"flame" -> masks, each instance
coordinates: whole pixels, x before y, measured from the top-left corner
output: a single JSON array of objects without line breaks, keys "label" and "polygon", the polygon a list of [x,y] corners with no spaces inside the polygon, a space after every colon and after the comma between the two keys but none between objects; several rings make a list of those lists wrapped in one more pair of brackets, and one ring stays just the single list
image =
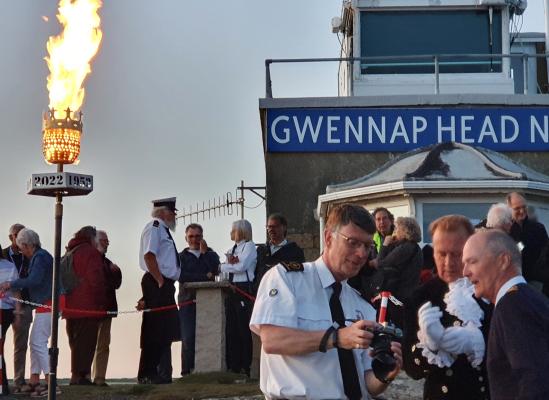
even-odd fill
[{"label": "flame", "polygon": [[48,55],[45,59],[50,71],[47,81],[47,86],[49,93],[49,108],[62,112],[68,108],[72,111],[78,111],[82,105],[85,93],[82,82],[91,71],[90,62],[98,50],[102,37],[102,33],[100,29],[100,18],[97,11],[102,5],[101,0],[60,0],[58,19],[63,26],[63,30],[60,35],[50,37],[47,43]]}]

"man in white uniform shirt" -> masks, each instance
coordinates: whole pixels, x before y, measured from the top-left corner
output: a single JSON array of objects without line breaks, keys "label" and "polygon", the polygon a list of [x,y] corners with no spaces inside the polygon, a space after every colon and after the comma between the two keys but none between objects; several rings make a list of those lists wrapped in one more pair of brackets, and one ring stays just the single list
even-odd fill
[{"label": "man in white uniform shirt", "polygon": [[358,293],[347,284],[347,279],[356,275],[367,260],[375,230],[375,224],[369,213],[361,206],[345,204],[331,209],[324,233],[325,248],[322,256],[314,262],[302,264],[296,263],[282,263],[270,269],[263,278],[259,288],[250,324],[251,329],[261,337],[262,343],[260,387],[267,399],[367,399],[383,392],[398,373],[402,364],[400,343],[391,342],[391,350],[396,361],[396,367],[381,381],[376,378],[371,368],[371,359],[367,351],[374,335],[369,329],[376,327],[375,318],[376,312]]},{"label": "man in white uniform shirt", "polygon": [[179,340],[179,326],[177,310],[175,303],[175,287],[174,282],[178,280],[180,273],[180,263],[178,253],[173,239],[169,230],[175,231],[176,219],[175,197],[153,201],[152,221],[146,225],[141,237],[140,256],[139,260],[141,269],[145,272],[141,282],[143,296],[144,308],[154,308],[166,306],[174,306],[166,310],[143,313],[141,332],[141,354],[138,375],[138,383],[171,383],[171,376],[159,376],[158,368],[162,355],[169,354],[172,341]]}]

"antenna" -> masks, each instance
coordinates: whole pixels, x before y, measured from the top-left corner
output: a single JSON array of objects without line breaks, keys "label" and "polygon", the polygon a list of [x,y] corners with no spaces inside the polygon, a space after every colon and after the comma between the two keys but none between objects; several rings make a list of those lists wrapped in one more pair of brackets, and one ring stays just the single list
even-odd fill
[{"label": "antenna", "polygon": [[[244,219],[244,208],[255,208],[262,204],[266,197],[256,191],[259,190],[267,191],[265,186],[260,187],[244,186],[244,182],[242,179],[241,185],[236,188],[236,194],[234,199],[232,192],[226,192],[224,195],[208,199],[207,204],[204,200],[201,206],[197,201],[195,209],[191,204],[188,209],[182,208],[182,213],[175,218],[182,219],[186,225],[188,219],[191,224],[193,221],[198,222],[201,216],[203,222],[206,218],[209,219],[236,214],[238,216],[240,211],[240,217]],[[255,194],[262,199],[260,203],[253,207],[245,207],[244,190],[248,190]]]},{"label": "antenna", "polygon": [[[233,196],[231,192],[227,192],[226,194],[208,199],[207,204],[204,200],[201,206],[197,201],[196,206],[193,210],[193,205],[190,205],[188,209],[184,208],[182,210],[182,214],[178,215],[177,219],[183,219],[184,223],[187,223],[187,218],[191,224],[193,221],[198,222],[201,217],[203,222],[206,218],[210,219],[234,214],[235,210],[234,206],[243,203],[243,200],[239,198],[233,201]],[[236,208],[236,213],[238,216],[238,208]]]}]

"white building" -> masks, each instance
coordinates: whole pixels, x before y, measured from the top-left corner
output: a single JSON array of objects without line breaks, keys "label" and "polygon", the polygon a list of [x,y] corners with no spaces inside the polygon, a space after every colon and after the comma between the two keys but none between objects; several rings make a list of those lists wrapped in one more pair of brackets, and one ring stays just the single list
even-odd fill
[{"label": "white building", "polygon": [[[541,219],[548,222],[546,212],[546,188],[549,171],[549,103],[545,49],[546,35],[542,33],[518,33],[515,28],[517,15],[524,13],[524,0],[344,0],[341,15],[332,20],[332,28],[342,42],[338,75],[339,96],[319,98],[273,98],[269,71],[272,61],[267,61],[266,97],[259,100],[265,155],[267,190],[267,212],[283,212],[290,220],[290,233],[307,248],[309,259],[318,254],[323,220],[331,204],[343,201],[354,201],[371,208],[380,205],[389,206],[398,215],[414,215],[423,227],[443,209],[479,219],[491,203],[503,200],[506,192],[523,189],[537,209]],[[437,145],[446,142],[460,142],[446,155],[456,161],[448,164],[453,176],[436,179],[410,180],[391,174],[394,170],[435,150]],[[505,179],[489,173],[492,164],[503,171]],[[511,161],[495,153],[504,151]],[[518,173],[528,178],[512,178]]]}]

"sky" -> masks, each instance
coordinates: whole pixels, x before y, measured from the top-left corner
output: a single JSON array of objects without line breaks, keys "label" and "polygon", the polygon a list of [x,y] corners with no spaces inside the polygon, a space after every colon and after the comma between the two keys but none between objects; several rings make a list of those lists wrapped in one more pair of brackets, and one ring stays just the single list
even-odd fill
[{"label": "sky", "polygon": [[[234,0],[229,2],[217,0],[105,0],[100,12],[103,39],[99,51],[92,63],[92,72],[85,82],[86,93],[83,108],[84,131],[79,165],[65,167],[66,171],[94,175],[94,191],[86,197],[64,198],[63,247],[80,227],[90,224],[107,231],[111,242],[108,257],[122,268],[124,282],[118,293],[119,310],[132,310],[140,294],[141,271],[138,266],[140,232],[150,219],[151,199],[176,196],[179,210],[231,193],[236,198],[235,190],[243,179],[245,186],[265,186],[265,175],[258,102],[265,92],[264,59],[272,58],[338,57],[339,42],[331,32],[330,19],[340,14],[341,1],[337,0]],[[32,173],[55,172],[55,167],[44,163],[41,148],[41,118],[48,105],[46,82],[48,71],[45,60],[47,37],[59,34],[56,0],[0,1],[0,159],[3,165],[0,217],[0,245],[8,246],[8,227],[17,221],[39,233],[44,248],[53,253],[54,202],[52,198],[27,195],[26,185]],[[337,64],[320,64],[272,66],[274,97],[337,96]],[[139,355],[140,314],[118,316],[113,322],[108,378],[136,377]],[[229,233],[232,220],[241,218],[234,214],[200,221],[208,244],[221,254],[231,247]],[[245,216],[253,225],[255,242],[265,241],[265,208],[259,197],[247,191]],[[523,32],[543,32],[543,0],[531,0],[524,17]],[[70,354],[63,321],[60,326],[59,377],[68,377],[70,372]],[[180,219],[175,238],[179,251],[185,247],[184,227],[191,221]],[[11,335],[9,331],[5,351],[9,377],[13,373]],[[179,343],[172,345],[174,376],[180,372]]]}]

